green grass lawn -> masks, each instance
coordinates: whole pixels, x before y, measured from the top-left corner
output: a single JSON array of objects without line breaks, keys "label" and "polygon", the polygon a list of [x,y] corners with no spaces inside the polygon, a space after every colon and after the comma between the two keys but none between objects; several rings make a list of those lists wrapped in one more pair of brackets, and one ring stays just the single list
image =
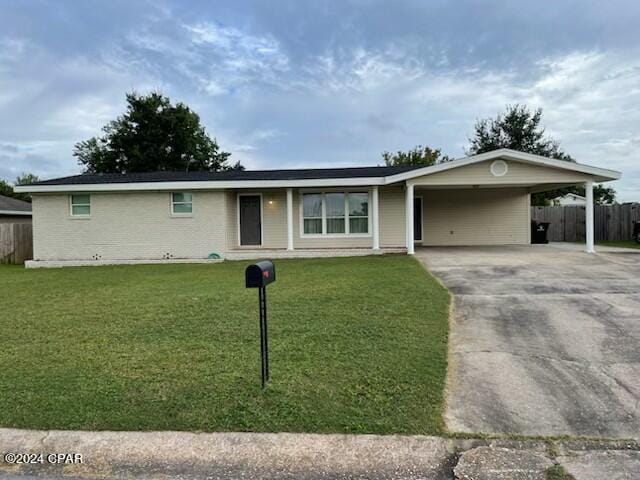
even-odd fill
[{"label": "green grass lawn", "polygon": [[271,383],[263,392],[260,388],[259,340],[257,291],[244,289],[244,269],[248,262],[229,262],[211,265],[156,265],[27,270],[17,266],[0,266],[0,327],[2,335],[0,358],[0,426],[30,428],[142,430],[354,432],[435,434],[442,433],[443,390],[446,367],[449,294],[413,258],[406,256],[379,256],[342,259],[277,260],[277,282],[268,287],[271,366]]},{"label": "green grass lawn", "polygon": [[640,249],[640,245],[636,242],[631,240],[626,240],[628,241],[600,241],[596,244],[600,245],[616,247],[633,248]]}]

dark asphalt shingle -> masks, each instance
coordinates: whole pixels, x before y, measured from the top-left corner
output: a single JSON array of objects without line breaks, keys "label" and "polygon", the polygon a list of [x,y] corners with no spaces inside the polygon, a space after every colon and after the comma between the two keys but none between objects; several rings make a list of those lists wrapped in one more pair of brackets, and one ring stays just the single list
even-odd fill
[{"label": "dark asphalt shingle", "polygon": [[121,174],[84,174],[47,180],[35,183],[32,185],[69,185],[156,182],[191,181],[238,181],[261,180],[290,180],[383,177],[405,172],[424,167],[417,164],[417,166],[389,166],[317,169],[266,170],[244,171],[204,172],[200,171],[188,172],[167,171]]}]

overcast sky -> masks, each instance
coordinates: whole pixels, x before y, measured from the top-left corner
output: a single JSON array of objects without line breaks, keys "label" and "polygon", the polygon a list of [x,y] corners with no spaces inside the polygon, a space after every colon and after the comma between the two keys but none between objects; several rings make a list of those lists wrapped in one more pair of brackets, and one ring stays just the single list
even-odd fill
[{"label": "overcast sky", "polygon": [[209,133],[248,168],[288,168],[379,164],[381,151],[407,149],[421,143],[440,148],[449,156],[462,157],[476,119],[496,115],[506,104],[518,102],[543,109],[546,128],[577,161],[623,171],[623,180],[614,183],[621,200],[640,200],[640,1],[466,1],[462,0],[368,1],[162,1],[58,1],[0,0],[0,178],[12,180],[21,172],[33,172],[44,178],[81,172],[72,153],[74,143],[100,133],[101,126],[124,111],[124,92],[160,90],[174,101],[183,101],[199,113]]}]

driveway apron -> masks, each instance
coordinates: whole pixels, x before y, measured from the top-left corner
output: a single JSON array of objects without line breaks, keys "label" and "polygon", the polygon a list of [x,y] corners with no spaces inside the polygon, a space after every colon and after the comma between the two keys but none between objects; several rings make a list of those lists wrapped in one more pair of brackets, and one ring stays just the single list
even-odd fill
[{"label": "driveway apron", "polygon": [[640,252],[587,254],[577,250],[544,245],[536,246],[421,248],[415,254],[450,290],[454,297],[450,336],[446,420],[449,430],[456,432],[537,435],[566,435],[623,438],[639,438],[640,432]]}]

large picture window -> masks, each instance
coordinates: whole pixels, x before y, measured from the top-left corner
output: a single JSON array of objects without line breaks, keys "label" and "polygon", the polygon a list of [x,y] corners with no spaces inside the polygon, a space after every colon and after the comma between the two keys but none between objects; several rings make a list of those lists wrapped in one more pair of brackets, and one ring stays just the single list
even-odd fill
[{"label": "large picture window", "polygon": [[302,235],[369,235],[369,219],[368,214],[369,194],[365,192],[328,192],[324,193],[306,193],[302,195]]}]

